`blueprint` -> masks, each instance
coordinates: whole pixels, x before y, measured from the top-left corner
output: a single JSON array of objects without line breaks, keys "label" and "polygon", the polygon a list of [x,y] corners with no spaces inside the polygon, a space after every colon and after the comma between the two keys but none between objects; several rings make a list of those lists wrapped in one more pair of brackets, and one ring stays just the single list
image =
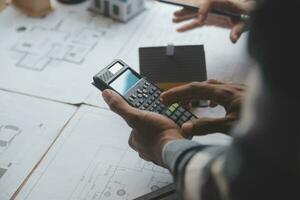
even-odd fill
[{"label": "blueprint", "polygon": [[11,5],[0,14],[0,36],[1,40],[0,47],[1,66],[0,71],[0,88],[11,91],[15,91],[34,96],[75,104],[83,103],[94,89],[91,84],[93,75],[99,70],[116,58],[119,52],[123,49],[127,42],[133,35],[151,8],[151,3],[146,11],[129,22],[125,24],[95,14],[89,11],[90,1],[76,6],[67,6],[56,2],[55,11],[43,18],[32,18],[25,16]]},{"label": "blueprint", "polygon": [[61,104],[10,93],[6,92],[0,90],[0,192],[0,200],[8,200],[19,187],[31,172],[58,135],[64,126],[76,111],[75,106],[65,105]]},{"label": "blueprint", "polygon": [[99,200],[110,199],[114,200],[121,199],[132,199],[138,196],[157,189],[172,182],[172,178],[168,171],[165,169],[140,159],[137,153],[130,149],[127,143],[130,130],[124,120],[110,111],[102,109],[86,106],[82,106],[48,153],[43,161],[36,170],[18,196],[17,199],[30,200],[51,200],[55,199],[74,200],[91,200],[95,199]]},{"label": "blueprint", "polygon": [[[205,27],[184,33],[177,33],[175,29],[179,26],[171,22],[173,12],[179,8],[153,1],[147,1],[146,10],[128,23],[124,24],[87,11],[90,1],[76,6],[67,6],[60,4],[55,5],[55,11],[44,18],[40,19],[26,17],[11,6],[0,13],[0,38],[2,38],[0,45],[1,66],[0,71],[0,88],[8,90],[68,103],[76,104],[85,103],[102,107],[107,107],[99,94],[98,90],[91,85],[92,76],[116,58],[121,58],[139,72],[138,48],[144,46],[159,46],[171,43],[175,45],[204,44],[205,48],[208,77],[229,81],[243,81],[250,65],[245,46],[247,34],[243,36],[237,44],[232,44],[229,40],[229,30],[215,27]],[[12,24],[10,19],[15,19]]]}]

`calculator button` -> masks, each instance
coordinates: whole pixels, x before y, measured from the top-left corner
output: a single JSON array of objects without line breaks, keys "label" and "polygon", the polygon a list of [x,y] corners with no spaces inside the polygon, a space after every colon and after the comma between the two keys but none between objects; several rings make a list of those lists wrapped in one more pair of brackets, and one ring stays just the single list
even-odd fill
[{"label": "calculator button", "polygon": [[171,117],[172,113],[170,110],[166,110],[164,114],[169,117],[170,115]]},{"label": "calculator button", "polygon": [[141,104],[145,101],[142,99],[138,101],[140,102],[139,103]]},{"label": "calculator button", "polygon": [[141,94],[142,92],[142,90],[141,89],[137,89],[137,92]]},{"label": "calculator button", "polygon": [[152,89],[151,91],[150,89],[149,94],[152,95],[153,93]]},{"label": "calculator button", "polygon": [[178,117],[181,116],[182,113],[177,110],[174,114]]},{"label": "calculator button", "polygon": [[135,105],[135,107],[140,107],[141,105],[138,101]]},{"label": "calculator button", "polygon": [[147,98],[148,98],[148,95],[147,94],[143,94],[144,97]]},{"label": "calculator button", "polygon": [[156,99],[153,97],[153,96],[149,99],[153,101]]},{"label": "calculator button", "polygon": [[143,105],[146,109],[147,108],[149,107],[149,104],[147,103]]},{"label": "calculator button", "polygon": [[186,111],[185,113],[184,111],[184,116],[186,116],[189,120],[192,116],[192,114],[190,112]]},{"label": "calculator button", "polygon": [[159,93],[155,93],[154,96],[156,98],[157,98],[161,95]]},{"label": "calculator button", "polygon": [[134,94],[132,94],[131,97],[132,98],[134,99],[138,97]]},{"label": "calculator button", "polygon": [[181,120],[185,121],[184,122],[188,121],[188,119],[184,114],[181,118]]},{"label": "calculator button", "polygon": [[171,112],[173,112],[177,109],[175,107],[171,106],[168,108]]},{"label": "calculator button", "polygon": [[140,107],[141,110],[145,110],[146,108],[143,106]]},{"label": "calculator button", "polygon": [[171,118],[173,120],[176,122],[178,118],[174,115],[172,115]]},{"label": "calculator button", "polygon": [[143,89],[147,89],[148,87],[148,86],[144,84],[143,87]]},{"label": "calculator button", "polygon": [[178,125],[181,126],[186,122],[181,119],[177,121]]},{"label": "calculator button", "polygon": [[178,111],[183,112],[186,110],[182,107],[180,107],[179,106]]},{"label": "calculator button", "polygon": [[159,105],[156,110],[160,113],[162,110],[162,109]]},{"label": "calculator button", "polygon": [[154,111],[154,109],[152,108],[150,108],[149,111]]},{"label": "calculator button", "polygon": [[149,82],[145,82],[145,85],[148,86],[151,84]]},{"label": "calculator button", "polygon": [[156,108],[157,106],[157,104],[155,102],[153,105],[153,108]]},{"label": "calculator button", "polygon": [[144,96],[141,94],[136,95],[139,97],[137,98],[142,98]]},{"label": "calculator button", "polygon": [[149,92],[145,89],[143,89],[142,91],[143,93],[147,93]]},{"label": "calculator button", "polygon": [[132,97],[129,97],[128,99],[131,103],[134,99]]}]

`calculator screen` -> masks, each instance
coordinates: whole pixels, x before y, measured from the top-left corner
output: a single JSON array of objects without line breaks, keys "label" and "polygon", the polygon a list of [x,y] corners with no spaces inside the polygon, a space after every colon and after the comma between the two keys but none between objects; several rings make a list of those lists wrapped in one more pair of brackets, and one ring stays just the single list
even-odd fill
[{"label": "calculator screen", "polygon": [[110,84],[111,87],[118,92],[123,95],[139,81],[139,79],[136,75],[131,72],[132,71],[128,69],[124,72],[111,83]]}]

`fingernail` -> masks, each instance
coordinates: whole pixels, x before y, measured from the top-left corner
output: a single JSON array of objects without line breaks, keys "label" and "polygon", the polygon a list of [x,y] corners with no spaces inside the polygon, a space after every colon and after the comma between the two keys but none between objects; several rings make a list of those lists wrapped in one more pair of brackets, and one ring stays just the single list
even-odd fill
[{"label": "fingernail", "polygon": [[193,128],[193,126],[192,122],[187,122],[182,125],[182,129],[186,132],[191,132]]}]

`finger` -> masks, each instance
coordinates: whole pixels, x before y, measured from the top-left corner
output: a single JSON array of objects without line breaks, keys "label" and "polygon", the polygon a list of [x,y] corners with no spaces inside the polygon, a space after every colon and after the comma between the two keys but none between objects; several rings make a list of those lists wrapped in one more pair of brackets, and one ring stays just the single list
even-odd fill
[{"label": "finger", "polygon": [[192,82],[194,83],[187,84],[182,86],[176,87],[166,91],[161,94],[161,100],[163,103],[168,105],[177,102],[182,102],[189,101],[197,99],[205,99],[214,101],[222,105],[223,100],[224,102],[224,97],[222,93],[223,92],[222,87],[220,84],[211,84],[207,82]]},{"label": "finger", "polygon": [[112,111],[121,116],[127,123],[130,127],[134,128],[135,124],[136,124],[135,121],[136,121],[143,115],[143,111],[137,109],[129,105],[120,95],[113,91],[107,89],[102,92],[102,95],[105,101],[108,105]]},{"label": "finger", "polygon": [[192,19],[197,17],[199,15],[196,13],[191,13],[193,14],[189,14],[181,16],[176,16],[173,18],[173,22],[177,23],[187,20]]},{"label": "finger", "polygon": [[213,4],[209,1],[204,1],[203,3],[199,3],[198,17],[191,22],[177,29],[178,32],[184,32],[188,30],[194,29],[194,28],[203,26],[208,15],[210,9],[212,5]]},{"label": "finger", "polygon": [[233,42],[231,43],[236,43],[240,37],[243,32],[245,27],[245,23],[243,22],[239,22],[235,24],[232,28],[230,34],[230,40]]},{"label": "finger", "polygon": [[197,11],[191,9],[185,8],[182,9],[174,12],[174,16],[179,17],[192,14],[195,13],[197,13]]},{"label": "finger", "polygon": [[209,103],[209,107],[213,108],[219,105],[215,102],[210,100]]},{"label": "finger", "polygon": [[151,160],[149,157],[142,153],[139,153],[139,157],[144,160],[150,162]]},{"label": "finger", "polygon": [[228,133],[229,131],[232,127],[236,119],[237,118],[229,117],[226,117],[222,118],[201,118],[187,122],[182,125],[182,130],[183,130],[185,134],[199,135],[203,135],[207,134],[220,132],[221,133]]}]

